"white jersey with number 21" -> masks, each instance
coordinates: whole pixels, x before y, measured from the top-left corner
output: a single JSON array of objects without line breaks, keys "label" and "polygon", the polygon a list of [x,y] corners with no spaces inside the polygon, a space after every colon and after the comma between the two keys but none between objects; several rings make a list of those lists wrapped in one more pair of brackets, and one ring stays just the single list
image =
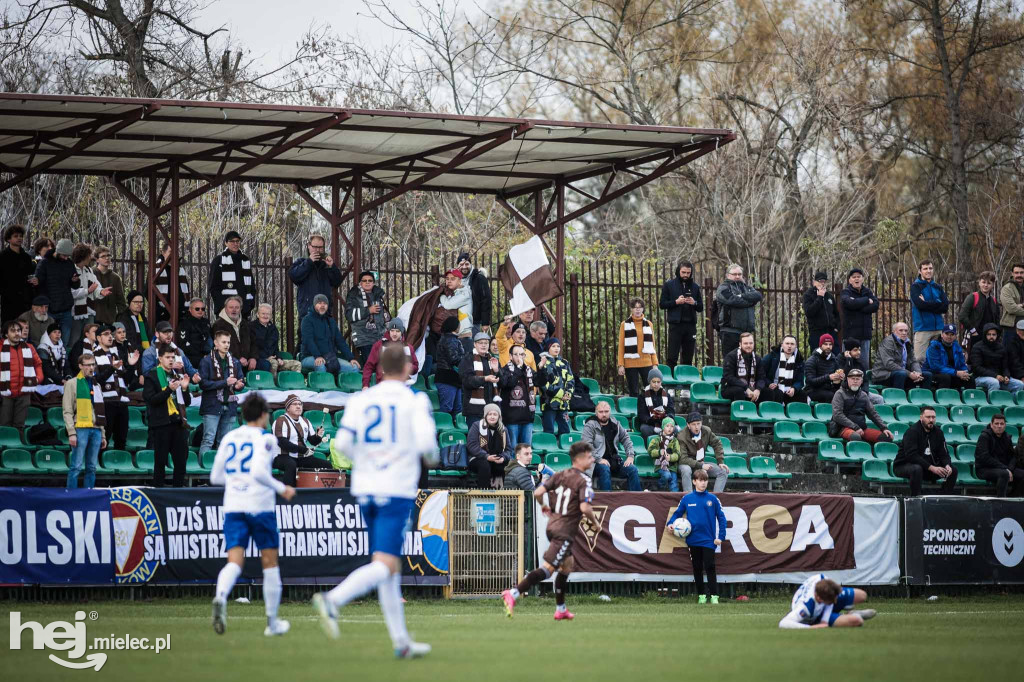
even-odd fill
[{"label": "white jersey with number 21", "polygon": [[437,450],[436,430],[430,401],[425,394],[414,392],[401,381],[387,380],[352,396],[346,404],[335,440],[335,448],[349,457],[353,463],[351,493],[356,496],[376,496],[414,499],[417,495],[421,456],[434,454]]},{"label": "white jersey with number 21", "polygon": [[223,439],[217,451],[211,474],[211,484],[224,486],[224,513],[239,512],[254,514],[275,511],[275,493],[284,493],[285,485],[272,477],[272,462],[280,451],[276,438],[258,427],[242,426],[228,433]]}]

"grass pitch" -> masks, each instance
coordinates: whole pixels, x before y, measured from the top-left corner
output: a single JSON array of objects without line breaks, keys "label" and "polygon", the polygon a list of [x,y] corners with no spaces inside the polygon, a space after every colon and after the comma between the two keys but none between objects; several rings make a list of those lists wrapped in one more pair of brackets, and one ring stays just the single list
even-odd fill
[{"label": "grass pitch", "polygon": [[[930,681],[983,679],[987,682],[1024,679],[1024,597],[941,598],[937,601],[884,599],[868,600],[880,615],[860,629],[782,631],[776,625],[788,608],[789,599],[774,598],[698,606],[689,599],[619,598],[607,603],[593,597],[569,595],[568,604],[577,617],[573,622],[552,622],[554,602],[550,597],[521,600],[513,619],[507,619],[500,601],[410,601],[405,610],[413,636],[434,646],[432,655],[415,661],[395,661],[376,601],[355,602],[342,612],[342,640],[327,641],[307,603],[283,603],[280,616],[291,621],[291,633],[281,638],[264,638],[263,602],[228,604],[228,632],[218,637],[210,628],[208,600],[98,601],[81,604],[3,603],[0,625],[0,658],[5,678],[38,681],[88,678],[142,681],[181,680],[363,680],[500,682],[506,680],[574,680],[627,682],[690,679],[725,681],[791,681],[805,679]],[[152,651],[110,651],[101,672],[69,670],[50,662],[47,650],[32,650],[30,631],[23,632],[21,650],[10,650],[10,612],[19,610],[21,621],[73,621],[77,610],[97,613],[96,621],[86,620],[88,639],[108,636],[171,637],[171,649],[155,655]]]}]

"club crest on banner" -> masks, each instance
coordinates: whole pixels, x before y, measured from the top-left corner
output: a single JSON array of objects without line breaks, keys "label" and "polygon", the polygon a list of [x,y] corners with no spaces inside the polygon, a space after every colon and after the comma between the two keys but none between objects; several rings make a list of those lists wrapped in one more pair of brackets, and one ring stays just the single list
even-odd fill
[{"label": "club crest on banner", "polygon": [[148,560],[147,537],[158,537],[164,535],[157,509],[146,495],[138,488],[111,488],[111,514],[114,533],[115,561],[115,573],[116,581],[121,584],[146,583],[152,578],[159,563],[155,557]]},{"label": "club crest on banner", "polygon": [[593,511],[598,520],[600,525],[595,528],[587,517],[582,517],[579,526],[584,535],[592,552],[596,546],[598,537],[603,529],[604,519],[608,509],[607,505],[598,506],[594,504]]}]

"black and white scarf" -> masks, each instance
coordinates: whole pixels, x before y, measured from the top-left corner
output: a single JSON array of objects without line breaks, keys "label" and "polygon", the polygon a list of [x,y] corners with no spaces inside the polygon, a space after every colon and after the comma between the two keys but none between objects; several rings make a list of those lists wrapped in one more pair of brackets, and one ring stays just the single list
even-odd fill
[{"label": "black and white scarf", "polygon": [[776,381],[780,390],[785,391],[794,387],[794,376],[796,365],[796,352],[787,358],[780,350]]},{"label": "black and white scarf", "polygon": [[[229,351],[226,356],[228,372],[227,377],[227,384],[220,392],[220,400],[224,403],[238,401],[232,385],[236,379],[235,366],[235,361]],[[221,365],[218,352],[215,348],[210,354],[214,381],[220,381],[225,379]]]},{"label": "black and white scarf", "polygon": [[[301,447],[306,447],[308,438],[316,432],[309,420],[301,415],[298,420],[292,419],[287,413],[277,418],[274,423],[273,430],[274,437],[283,438],[292,444]],[[298,458],[303,453],[293,452],[287,453],[294,458]]]},{"label": "black and white scarf", "polygon": [[[474,375],[481,377],[485,376],[489,373],[489,363],[490,355],[482,356],[474,353],[473,357]],[[469,400],[470,404],[484,406],[487,402],[484,387],[480,387],[472,390]],[[495,391],[491,402],[501,403],[501,397],[499,392]],[[488,371],[485,372],[485,366]]]},{"label": "black and white scarf", "polygon": [[640,352],[644,354],[651,355],[656,353],[653,338],[653,330],[650,322],[644,317],[642,321],[643,341],[642,351],[638,351],[638,337],[636,325],[634,318],[630,317],[623,323],[624,327],[624,358],[635,359],[640,359]]},{"label": "black and white scarf", "polygon": [[219,257],[220,261],[220,275],[222,287],[218,295],[225,297],[236,295],[243,297],[243,303],[255,300],[251,261],[242,253],[233,254],[229,250],[225,250]]},{"label": "black and white scarf", "polygon": [[77,271],[80,279],[80,286],[79,291],[84,292],[79,296],[74,297],[73,312],[73,319],[78,320],[83,320],[95,315],[95,311],[90,304],[90,294],[88,290],[89,286],[94,282],[99,286],[99,283],[90,267],[80,268],[76,266]]},{"label": "black and white scarf", "polygon": [[650,384],[645,388],[643,397],[649,413],[652,413],[659,408],[667,412],[668,408],[668,394],[663,388],[656,392],[651,389]]},{"label": "black and white scarf", "polygon": [[36,373],[35,366],[35,353],[31,345],[27,343],[20,343],[13,347],[8,339],[4,339],[3,343],[0,347],[0,396],[8,397],[12,396],[11,381],[11,374],[12,370],[11,355],[12,351],[20,352],[22,360],[22,370],[23,378],[21,392],[26,393],[35,392],[39,378]]},{"label": "black and white scarf", "polygon": [[[127,388],[124,379],[123,362],[121,368],[116,368],[104,382],[96,381],[100,387],[104,401],[128,403]],[[92,350],[96,363],[96,376],[98,376],[100,367],[109,367],[120,359],[117,347],[112,345],[110,349],[105,349],[97,342]]]},{"label": "black and white scarf", "polygon": [[756,384],[757,371],[757,366],[758,360],[755,352],[751,352],[751,361],[749,371],[745,363],[741,349],[737,348],[735,352],[737,357],[737,376],[745,380],[751,388]]},{"label": "black and white scarf", "polygon": [[[170,282],[169,267],[162,267],[164,262],[163,256],[160,256],[156,262],[159,273],[154,279],[154,286],[157,291],[169,299],[169,286]],[[185,269],[179,264],[179,270],[178,275],[181,298],[179,303],[183,302],[187,303],[191,297],[190,287]],[[158,297],[157,302],[161,308],[165,308],[163,303]]]},{"label": "black and white scarf", "polygon": [[[493,430],[489,429],[485,418],[478,422],[479,426],[479,442],[482,449],[490,455],[503,455],[506,448],[507,431],[500,420]],[[492,444],[491,438],[499,439]]]}]

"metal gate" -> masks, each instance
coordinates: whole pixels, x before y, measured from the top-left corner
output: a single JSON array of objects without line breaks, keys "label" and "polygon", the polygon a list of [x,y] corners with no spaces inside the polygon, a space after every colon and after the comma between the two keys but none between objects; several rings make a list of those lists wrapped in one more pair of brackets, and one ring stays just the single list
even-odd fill
[{"label": "metal gate", "polygon": [[452,491],[449,498],[448,517],[451,580],[447,597],[498,596],[504,590],[518,583],[525,573],[525,504],[523,491],[511,490],[473,490],[469,491]]}]

